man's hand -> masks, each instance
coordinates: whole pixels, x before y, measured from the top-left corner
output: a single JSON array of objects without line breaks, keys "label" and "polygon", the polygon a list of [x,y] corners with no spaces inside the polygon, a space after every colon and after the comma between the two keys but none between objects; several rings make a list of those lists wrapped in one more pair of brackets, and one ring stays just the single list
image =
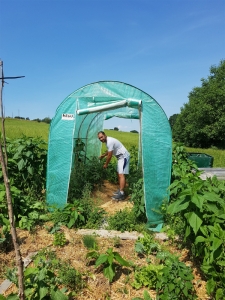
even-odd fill
[{"label": "man's hand", "polygon": [[109,166],[106,164],[104,164],[103,167],[105,169]]},{"label": "man's hand", "polygon": [[108,152],[105,153],[100,156],[99,155],[99,159],[101,159],[107,156],[108,154]]}]

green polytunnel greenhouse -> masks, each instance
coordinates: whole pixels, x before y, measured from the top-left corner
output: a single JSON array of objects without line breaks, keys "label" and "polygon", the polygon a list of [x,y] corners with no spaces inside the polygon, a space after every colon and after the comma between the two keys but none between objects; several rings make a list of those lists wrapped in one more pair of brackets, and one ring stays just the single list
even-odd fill
[{"label": "green polytunnel greenhouse", "polygon": [[139,119],[140,123],[139,150],[139,156],[142,160],[142,165],[144,181],[144,196],[149,229],[154,228],[157,232],[163,224],[162,215],[157,212],[165,199],[169,200],[168,186],[170,185],[172,154],[172,141],[170,125],[166,116],[162,108],[150,95],[135,87],[125,83],[114,81],[99,81],[101,82],[92,83],[78,89],[65,98],[58,108],[50,126],[47,165],[47,201],[49,205],[54,205],[58,207],[62,207],[67,203],[67,199],[71,172],[74,166],[74,154],[76,151],[77,141],[83,141],[85,145],[85,154],[87,158],[100,155],[102,145],[97,138],[97,133],[103,129],[104,121],[112,117]]}]

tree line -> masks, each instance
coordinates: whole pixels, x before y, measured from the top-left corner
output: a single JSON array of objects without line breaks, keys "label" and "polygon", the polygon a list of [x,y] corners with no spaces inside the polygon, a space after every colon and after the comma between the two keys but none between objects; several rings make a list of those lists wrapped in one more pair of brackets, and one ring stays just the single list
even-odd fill
[{"label": "tree line", "polygon": [[[49,124],[50,124],[51,120],[49,117],[45,117],[44,119],[38,119],[40,118],[34,119],[31,121],[43,122]],[[13,118],[17,119],[26,120],[30,120],[30,118],[29,117],[23,118],[25,117],[16,116]],[[11,117],[6,117],[9,118]]]},{"label": "tree line", "polygon": [[194,87],[188,96],[189,101],[182,106],[179,114],[175,114],[170,117],[169,120],[172,130],[173,140],[176,142],[181,142],[186,146],[204,148],[216,147],[221,149],[225,149],[225,60],[221,60],[218,65],[212,65],[210,68],[210,75],[206,78],[201,78],[201,87]]}]

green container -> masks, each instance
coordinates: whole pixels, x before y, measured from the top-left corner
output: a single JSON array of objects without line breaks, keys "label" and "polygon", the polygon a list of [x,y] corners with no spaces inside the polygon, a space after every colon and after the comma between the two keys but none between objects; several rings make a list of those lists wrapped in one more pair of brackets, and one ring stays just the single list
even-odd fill
[{"label": "green container", "polygon": [[197,167],[202,168],[212,168],[213,166],[213,162],[214,158],[212,156],[202,153],[188,153],[188,158],[196,163]]}]

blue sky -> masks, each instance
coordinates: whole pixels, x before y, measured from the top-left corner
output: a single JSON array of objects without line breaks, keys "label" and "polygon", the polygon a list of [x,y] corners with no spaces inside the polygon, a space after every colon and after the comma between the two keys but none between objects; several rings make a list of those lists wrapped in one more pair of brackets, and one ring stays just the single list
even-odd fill
[{"label": "blue sky", "polygon": [[[24,79],[7,80],[3,90],[3,96],[5,115],[10,117],[19,116],[32,119],[48,117],[53,118],[57,108],[68,95],[77,89],[87,84],[102,80],[110,80],[121,81],[132,85],[151,95],[161,106],[168,117],[179,112],[184,103],[188,102],[188,95],[195,86],[201,86],[201,78],[208,78],[210,66],[219,64],[220,60],[225,58],[225,0],[13,0],[0,0],[0,58],[3,62],[5,76],[12,76],[25,75]],[[121,131],[139,130],[137,120],[128,120],[113,118],[105,123],[105,128],[119,127]]]}]

